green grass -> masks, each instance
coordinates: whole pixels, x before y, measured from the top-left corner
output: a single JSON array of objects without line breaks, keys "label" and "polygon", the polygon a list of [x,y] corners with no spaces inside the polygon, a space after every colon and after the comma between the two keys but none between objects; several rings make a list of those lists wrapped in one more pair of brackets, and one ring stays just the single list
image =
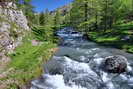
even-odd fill
[{"label": "green grass", "polygon": [[32,46],[30,42],[28,43],[26,43],[21,46],[15,50],[15,53],[11,55],[12,61],[10,65],[11,66],[15,68],[16,69],[23,69],[25,71],[29,70],[29,68],[31,68],[32,65],[34,68],[35,65],[33,64],[38,64],[40,62],[37,58],[41,56],[48,51],[48,49],[52,48],[54,46],[49,43],[44,43],[40,46]]},{"label": "green grass", "polygon": [[[121,49],[131,53],[133,53],[133,29],[132,31],[133,27],[133,22],[127,22],[129,23],[121,24],[112,29],[110,29],[105,32],[101,31],[102,32],[94,32],[96,31],[90,32],[88,34],[89,38],[94,41],[100,44],[105,46],[109,46]],[[126,36],[129,36],[130,38],[130,40],[125,40],[127,41],[121,40],[121,39]]]},{"label": "green grass", "polygon": [[18,87],[21,88],[33,79],[38,77],[42,74],[43,70],[43,66],[42,65],[50,59],[50,58],[53,54],[54,52],[50,50],[56,47],[56,44],[54,44],[51,42],[43,42],[41,45],[37,46],[33,46],[31,42],[32,37],[31,39],[29,36],[23,40],[23,44],[19,46],[15,49],[14,53],[8,55],[12,58],[10,59],[12,59],[7,68],[8,69],[12,69],[12,72],[5,78],[1,80],[10,80],[15,82],[11,82],[8,86],[8,89],[18,89]]}]

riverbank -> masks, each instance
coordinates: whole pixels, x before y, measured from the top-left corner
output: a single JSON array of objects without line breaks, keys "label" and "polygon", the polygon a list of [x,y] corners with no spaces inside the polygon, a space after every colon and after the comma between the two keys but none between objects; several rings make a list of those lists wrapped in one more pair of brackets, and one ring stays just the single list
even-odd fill
[{"label": "riverbank", "polygon": [[90,32],[88,34],[88,38],[93,41],[94,41],[99,44],[106,46],[110,46],[116,48],[121,49],[127,52],[132,53],[133,53],[133,33],[132,29],[133,25],[131,23],[129,24],[122,24],[116,27],[117,28],[110,29],[104,32],[99,30],[100,31],[96,31]]},{"label": "riverbank", "polygon": [[45,41],[47,42],[37,42],[39,43],[34,42],[35,40],[31,38],[29,36],[23,40],[23,44],[22,44],[18,47],[17,47],[13,53],[8,55],[8,56],[10,59],[10,60],[7,64],[3,70],[3,71],[0,78],[0,88],[3,89],[25,89],[25,85],[31,81],[32,80],[39,77],[43,72],[43,67],[42,65],[50,59],[53,54],[57,51],[56,44],[55,44],[51,42]]}]

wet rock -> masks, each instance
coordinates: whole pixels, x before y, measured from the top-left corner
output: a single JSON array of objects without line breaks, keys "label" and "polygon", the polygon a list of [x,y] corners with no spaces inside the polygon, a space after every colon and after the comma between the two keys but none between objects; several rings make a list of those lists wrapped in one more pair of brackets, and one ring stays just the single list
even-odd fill
[{"label": "wet rock", "polygon": [[117,55],[115,56],[110,56],[105,58],[105,65],[104,63],[105,67],[104,65],[106,71],[110,72],[111,73],[121,73],[126,71],[127,67],[127,59],[123,56]]},{"label": "wet rock", "polygon": [[128,41],[132,38],[130,36],[126,36],[120,39],[123,41]]},{"label": "wet rock", "polygon": [[79,86],[86,87],[88,89],[97,89],[101,87],[101,81],[97,75],[89,74],[82,74],[68,73],[64,73],[64,79],[66,84],[70,86],[74,85],[73,84],[74,82],[74,84]]},{"label": "wet rock", "polygon": [[48,61],[47,64],[44,65],[44,72],[52,75],[61,74],[64,72],[64,67],[62,63],[63,63],[63,60],[60,59],[62,58],[54,56],[53,59],[53,60]]}]

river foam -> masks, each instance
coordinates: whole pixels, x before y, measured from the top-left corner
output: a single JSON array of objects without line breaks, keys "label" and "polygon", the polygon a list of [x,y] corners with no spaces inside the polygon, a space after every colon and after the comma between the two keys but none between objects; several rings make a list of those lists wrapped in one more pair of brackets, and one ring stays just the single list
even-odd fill
[{"label": "river foam", "polygon": [[[32,85],[31,89],[133,89],[133,68],[132,70],[133,63],[132,58],[133,60],[133,55],[131,54],[126,53],[120,50],[111,48],[103,47],[100,46],[93,42],[89,42],[78,37],[79,38],[74,38],[74,34],[72,37],[70,33],[68,38],[67,35],[68,34],[61,34],[61,36],[64,40],[64,43],[61,44],[64,44],[60,46],[58,52],[53,56],[51,60],[49,60],[47,64],[45,64],[44,68],[45,74],[39,79],[32,81]],[[126,57],[127,57],[128,61],[130,61],[127,66],[127,72],[121,73],[123,74],[119,74],[107,73],[109,72],[103,70],[104,66],[101,66],[104,61],[105,61],[105,57],[111,56],[113,55],[122,55]],[[68,29],[68,31],[72,31],[70,30]]]},{"label": "river foam", "polygon": [[[45,80],[46,81],[42,83],[42,84],[38,82],[40,81],[35,81],[32,83],[34,87],[35,86],[38,88],[33,87],[30,89],[39,89],[37,88],[42,89],[86,89],[88,88],[84,88],[80,86],[77,86],[74,84],[70,86],[67,86],[64,82],[63,76],[61,75],[51,75],[45,74],[47,75],[43,75],[43,77]],[[43,86],[44,83],[46,86]]]}]

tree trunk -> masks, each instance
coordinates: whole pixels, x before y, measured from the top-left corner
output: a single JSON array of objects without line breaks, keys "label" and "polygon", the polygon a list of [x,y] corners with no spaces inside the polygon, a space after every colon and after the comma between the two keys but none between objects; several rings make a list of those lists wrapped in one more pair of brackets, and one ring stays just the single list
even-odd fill
[{"label": "tree trunk", "polygon": [[98,15],[96,10],[95,21],[96,21],[95,24],[95,30],[99,29],[98,28]]},{"label": "tree trunk", "polygon": [[[85,15],[84,20],[86,23],[88,19],[88,2],[85,2],[84,6],[85,8],[85,13],[84,11]],[[87,25],[85,23],[85,32],[87,35]]]},{"label": "tree trunk", "polygon": [[108,0],[106,0],[105,3],[106,4],[105,7],[105,11],[104,15],[105,13],[105,17],[104,28],[104,33],[107,29],[107,16],[108,4]]}]

